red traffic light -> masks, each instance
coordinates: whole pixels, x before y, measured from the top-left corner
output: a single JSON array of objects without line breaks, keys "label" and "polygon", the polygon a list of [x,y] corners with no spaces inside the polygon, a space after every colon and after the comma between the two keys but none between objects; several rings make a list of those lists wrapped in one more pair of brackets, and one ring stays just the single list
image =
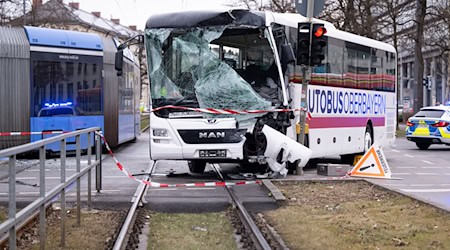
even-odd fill
[{"label": "red traffic light", "polygon": [[319,38],[323,36],[327,32],[326,28],[325,28],[321,26],[320,26],[315,30],[314,35],[315,37]]}]

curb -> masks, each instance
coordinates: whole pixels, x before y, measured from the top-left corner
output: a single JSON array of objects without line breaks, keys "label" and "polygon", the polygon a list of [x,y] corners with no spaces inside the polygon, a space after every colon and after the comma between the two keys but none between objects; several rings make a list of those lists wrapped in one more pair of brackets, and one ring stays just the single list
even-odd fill
[{"label": "curb", "polygon": [[286,201],[286,198],[282,193],[270,180],[264,179],[263,181],[262,179],[262,184],[268,189],[274,199],[278,202],[282,202]]}]

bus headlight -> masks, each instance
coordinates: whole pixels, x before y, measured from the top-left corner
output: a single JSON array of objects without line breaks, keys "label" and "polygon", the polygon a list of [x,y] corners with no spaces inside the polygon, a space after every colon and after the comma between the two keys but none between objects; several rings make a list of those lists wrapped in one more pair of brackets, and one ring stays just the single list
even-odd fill
[{"label": "bus headlight", "polygon": [[165,129],[153,129],[153,135],[157,137],[168,137],[168,131]]}]

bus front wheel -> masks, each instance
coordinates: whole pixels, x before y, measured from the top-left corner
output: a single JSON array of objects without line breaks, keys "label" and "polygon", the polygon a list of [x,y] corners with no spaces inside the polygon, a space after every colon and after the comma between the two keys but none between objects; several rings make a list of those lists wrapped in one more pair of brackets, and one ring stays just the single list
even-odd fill
[{"label": "bus front wheel", "polygon": [[206,163],[205,161],[195,160],[190,160],[192,161],[188,161],[188,165],[190,172],[195,173],[203,173],[205,169],[206,165]]}]

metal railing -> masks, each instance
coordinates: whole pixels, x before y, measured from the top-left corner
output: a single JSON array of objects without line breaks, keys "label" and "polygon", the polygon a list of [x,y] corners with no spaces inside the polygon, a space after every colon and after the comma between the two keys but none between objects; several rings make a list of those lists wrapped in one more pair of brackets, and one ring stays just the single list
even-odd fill
[{"label": "metal railing", "polygon": [[[9,249],[15,250],[17,241],[16,236],[16,230],[18,225],[32,215],[35,211],[39,209],[39,227],[40,249],[45,249],[45,241],[46,231],[45,227],[46,205],[59,195],[61,203],[61,247],[65,247],[66,195],[65,197],[66,190],[72,183],[76,182],[77,225],[80,226],[81,202],[81,178],[87,174],[88,180],[88,185],[87,199],[88,209],[92,208],[91,181],[91,172],[92,168],[96,167],[96,189],[99,193],[101,189],[101,153],[102,143],[101,136],[95,132],[100,132],[100,127],[94,127],[64,134],[45,139],[39,141],[2,150],[0,150],[0,158],[9,157],[9,200],[8,219],[0,224],[0,236],[9,232]],[[18,212],[16,206],[16,155],[39,149],[40,171],[40,195],[37,199]],[[47,192],[45,188],[45,165],[46,157],[45,146],[56,142],[60,142],[60,150],[61,172],[60,184]],[[76,173],[66,179],[66,140],[71,137],[75,137],[76,151]],[[88,166],[81,170],[81,157],[80,136],[87,133],[88,141],[87,156]],[[92,154],[91,143],[92,134],[94,134],[96,148],[95,157],[95,162],[92,164],[91,158]]]}]

